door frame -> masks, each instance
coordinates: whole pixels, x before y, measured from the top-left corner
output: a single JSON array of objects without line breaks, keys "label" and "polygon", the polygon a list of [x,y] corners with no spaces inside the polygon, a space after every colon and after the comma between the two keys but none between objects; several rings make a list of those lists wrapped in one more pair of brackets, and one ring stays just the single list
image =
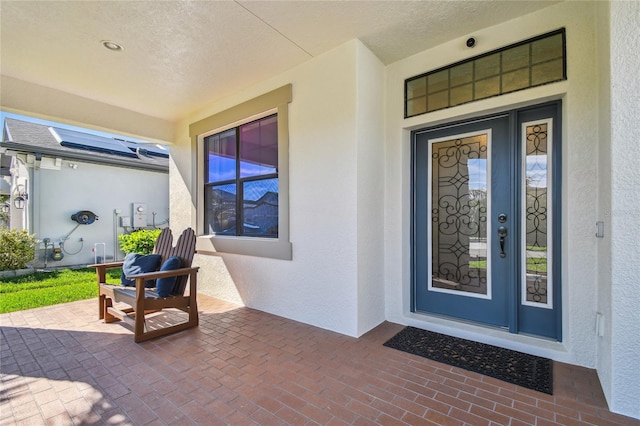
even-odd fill
[{"label": "door frame", "polygon": [[[561,267],[562,245],[562,204],[562,100],[556,100],[491,114],[482,114],[462,120],[456,120],[433,126],[426,125],[412,131],[410,141],[411,145],[410,214],[410,312],[439,317],[469,323],[469,320],[461,319],[418,309],[416,298],[416,181],[416,137],[420,133],[437,131],[495,118],[508,114],[511,118],[509,133],[509,142],[512,146],[509,163],[510,171],[516,180],[511,188],[511,208],[516,220],[511,221],[509,233],[513,235],[511,246],[516,246],[515,261],[510,264],[510,275],[516,277],[516,282],[509,286],[508,296],[509,302],[507,308],[509,317],[508,328],[510,333],[530,335],[535,338],[550,339],[562,342],[562,271]],[[552,234],[549,241],[552,245],[549,274],[552,278],[552,309],[527,306],[522,303],[522,291],[521,278],[523,274],[521,245],[522,241],[521,202],[523,190],[520,184],[523,171],[522,154],[521,124],[533,120],[544,120],[534,116],[548,114],[553,117],[552,128],[553,141],[550,149],[551,159],[550,181],[552,190],[548,199],[552,204],[551,211],[552,221],[550,225]],[[526,331],[519,328],[524,318],[529,318],[554,329],[553,336],[542,334],[535,329]],[[481,323],[476,323],[481,326],[494,327]],[[548,311],[541,315],[539,311]]]}]

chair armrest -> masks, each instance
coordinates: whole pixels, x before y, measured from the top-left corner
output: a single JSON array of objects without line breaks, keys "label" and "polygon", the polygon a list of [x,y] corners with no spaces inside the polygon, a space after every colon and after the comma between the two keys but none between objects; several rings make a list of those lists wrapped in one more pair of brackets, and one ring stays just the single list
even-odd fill
[{"label": "chair armrest", "polygon": [[106,270],[123,266],[124,262],[120,261],[118,262],[114,262],[88,265],[88,267],[94,267],[96,271],[97,283],[100,284],[106,282]]},{"label": "chair armrest", "polygon": [[109,269],[111,268],[122,267],[124,263],[123,261],[119,261],[117,262],[103,263],[99,264],[95,264],[87,265],[88,268],[92,267],[97,268]]},{"label": "chair armrest", "polygon": [[186,275],[190,275],[190,281],[196,280],[197,274],[199,267],[189,267],[166,271],[161,271],[138,274],[127,276],[127,279],[135,279],[136,295],[136,304],[135,308],[138,312],[142,312],[144,310],[146,294],[145,284],[147,280],[160,278]]}]

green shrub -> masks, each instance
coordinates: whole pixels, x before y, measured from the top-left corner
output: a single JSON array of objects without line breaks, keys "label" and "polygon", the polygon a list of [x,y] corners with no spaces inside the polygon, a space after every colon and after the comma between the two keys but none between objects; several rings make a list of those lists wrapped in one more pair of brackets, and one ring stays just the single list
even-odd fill
[{"label": "green shrub", "polygon": [[[9,209],[7,208],[5,212],[5,209],[0,210],[0,226],[7,227],[9,226],[10,218]],[[0,206],[6,206],[8,207],[9,200],[9,196],[7,195],[0,195]]]},{"label": "green shrub", "polygon": [[153,250],[156,241],[162,229],[155,229],[153,230],[138,230],[128,234],[120,234],[118,237],[120,245],[120,248],[123,252],[128,253],[151,254]]},{"label": "green shrub", "polygon": [[35,256],[35,248],[37,241],[34,235],[29,235],[26,230],[10,230],[6,228],[0,228],[0,271],[21,269],[25,268],[27,264],[33,260]]}]

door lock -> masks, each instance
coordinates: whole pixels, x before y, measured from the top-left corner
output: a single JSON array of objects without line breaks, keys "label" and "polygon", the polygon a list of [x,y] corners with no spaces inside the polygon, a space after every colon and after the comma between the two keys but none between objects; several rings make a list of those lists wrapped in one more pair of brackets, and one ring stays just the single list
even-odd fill
[{"label": "door lock", "polygon": [[505,223],[507,220],[507,215],[504,213],[502,213],[498,215],[498,222],[501,223]]}]

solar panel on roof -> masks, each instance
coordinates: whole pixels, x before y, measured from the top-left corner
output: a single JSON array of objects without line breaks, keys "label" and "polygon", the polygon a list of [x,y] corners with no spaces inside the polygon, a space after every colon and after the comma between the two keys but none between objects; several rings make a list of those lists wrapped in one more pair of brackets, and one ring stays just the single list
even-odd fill
[{"label": "solar panel on roof", "polygon": [[169,154],[168,149],[159,146],[154,144],[145,144],[137,143],[129,141],[116,139],[134,152],[138,150],[143,151],[143,153],[147,155],[160,157],[169,158]]},{"label": "solar panel on roof", "polygon": [[137,158],[137,154],[118,141],[101,136],[83,133],[65,129],[55,128],[50,128],[54,137],[56,138],[61,146],[69,147],[124,156],[132,158]]}]

